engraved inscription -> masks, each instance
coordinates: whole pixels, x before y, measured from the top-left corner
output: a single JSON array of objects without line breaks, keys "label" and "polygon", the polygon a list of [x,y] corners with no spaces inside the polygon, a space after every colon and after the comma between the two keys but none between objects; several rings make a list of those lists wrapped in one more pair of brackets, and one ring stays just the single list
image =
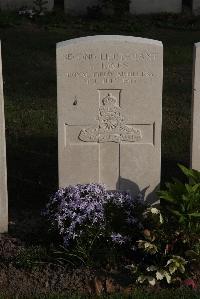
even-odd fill
[{"label": "engraved inscription", "polygon": [[125,54],[123,53],[101,53],[97,54],[91,53],[80,53],[76,54],[70,53],[65,54],[65,60],[67,61],[76,60],[80,62],[81,61],[93,61],[97,60],[110,62],[111,61],[121,61],[123,62],[129,60],[140,62],[141,61],[155,61],[158,56],[158,53],[154,52],[146,51],[148,50],[144,51],[133,52]]},{"label": "engraved inscription", "polygon": [[[75,81],[80,80],[88,85],[94,85],[101,84],[105,85],[118,83],[125,85],[131,85],[136,83],[139,81],[150,81],[154,79],[155,75],[151,70],[151,66],[157,63],[159,57],[158,53],[147,50],[138,51],[127,53],[104,52],[96,53],[87,52],[73,53],[65,53],[63,58],[66,65],[71,64],[75,67],[74,72],[72,67],[70,67],[71,72],[66,72],[66,79]],[[81,71],[77,71],[76,66],[78,66]],[[143,68],[138,68],[141,64]]]},{"label": "engraved inscription", "polygon": [[122,141],[133,142],[138,141],[142,139],[142,134],[140,130],[135,128],[131,126],[126,125],[124,117],[121,113],[121,109],[119,105],[117,105],[117,100],[112,94],[108,93],[106,97],[102,99],[102,104],[99,109],[99,116],[98,114],[99,126],[97,127],[93,127],[86,129],[82,129],[79,135],[79,139],[85,142],[96,142],[100,143],[109,142],[121,143]]}]

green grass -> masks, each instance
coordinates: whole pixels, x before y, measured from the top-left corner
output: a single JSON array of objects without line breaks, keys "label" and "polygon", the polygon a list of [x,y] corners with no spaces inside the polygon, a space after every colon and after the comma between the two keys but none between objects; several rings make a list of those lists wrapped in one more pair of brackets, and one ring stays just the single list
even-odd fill
[{"label": "green grass", "polygon": [[[164,45],[164,66],[163,117],[162,150],[162,182],[169,180],[171,176],[179,175],[176,165],[179,162],[189,166],[190,112],[191,107],[192,57],[193,44],[200,40],[200,18],[195,18],[195,30],[191,30],[191,17],[180,16],[180,20],[166,15],[151,17],[130,17],[119,19],[106,17],[102,19],[76,18],[69,18],[60,13],[55,13],[40,19],[35,22],[19,17],[15,14],[4,14],[0,13],[0,37],[2,44],[6,124],[9,198],[10,219],[13,224],[14,230],[18,229],[21,235],[23,229],[34,235],[33,224],[39,217],[40,210],[44,205],[49,195],[57,189],[58,172],[57,167],[57,130],[56,91],[56,59],[55,55],[56,43],[62,41],[76,37],[99,34],[117,34],[139,36],[161,40]],[[169,29],[169,23],[173,25],[173,29]],[[38,238],[38,231],[35,231],[35,237]]]},{"label": "green grass", "polygon": [[196,299],[200,298],[200,293],[196,291],[194,291],[187,289],[180,289],[176,290],[165,290],[154,292],[134,291],[133,294],[127,295],[120,294],[108,295],[101,296],[73,295],[56,295],[33,297],[25,298],[27,297],[0,297],[0,299],[53,299],[169,299],[167,298],[174,299]]}]

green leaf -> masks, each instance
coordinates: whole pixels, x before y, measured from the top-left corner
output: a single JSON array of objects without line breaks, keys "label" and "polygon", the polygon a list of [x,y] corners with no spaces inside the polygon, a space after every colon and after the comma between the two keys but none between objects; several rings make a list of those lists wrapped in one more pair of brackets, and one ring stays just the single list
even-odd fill
[{"label": "green leaf", "polygon": [[170,274],[166,271],[165,272],[165,277],[167,281],[168,284],[172,283],[171,282],[171,278]]},{"label": "green leaf", "polygon": [[188,250],[185,252],[185,256],[188,257],[195,259],[199,257],[199,255],[193,250]]},{"label": "green leaf", "polygon": [[195,192],[200,188],[200,183],[196,184],[192,186],[192,191]]},{"label": "green leaf", "polygon": [[200,213],[196,212],[197,213],[190,213],[189,216],[191,217],[200,218]]},{"label": "green leaf", "polygon": [[179,265],[178,270],[183,274],[185,271],[185,267],[183,265]]},{"label": "green leaf", "polygon": [[162,280],[164,277],[164,275],[162,271],[158,271],[157,270],[156,275],[157,280]]},{"label": "green leaf", "polygon": [[176,199],[167,191],[161,191],[159,192],[158,193],[158,194],[160,198],[165,200],[171,203],[176,203]]},{"label": "green leaf", "polygon": [[179,167],[184,174],[189,178],[193,180],[193,183],[199,183],[200,181],[200,172],[197,172],[199,171],[193,169],[189,169],[184,166],[180,164],[178,164]]},{"label": "green leaf", "polygon": [[152,265],[148,267],[147,270],[149,272],[158,270],[157,269],[157,267],[153,265]]},{"label": "green leaf", "polygon": [[154,286],[156,283],[156,279],[154,278],[155,277],[142,275],[138,277],[137,281],[142,284],[146,279],[148,281],[150,285]]},{"label": "green leaf", "polygon": [[192,186],[188,184],[185,184],[186,189],[188,192],[188,193],[192,192]]},{"label": "green leaf", "polygon": [[[190,231],[196,227],[194,231],[198,231],[198,226],[196,222],[199,220],[200,216],[200,172],[192,169],[189,169],[182,165],[178,165],[182,171],[190,180],[188,183],[184,184],[177,179],[173,179],[174,183],[166,183],[167,190],[162,191],[162,190],[158,193],[162,207],[162,212],[168,217],[173,218],[171,219],[179,222],[179,226]],[[193,182],[192,184],[191,179]]]},{"label": "green leaf", "polygon": [[170,274],[173,274],[177,269],[173,264],[169,266],[169,270]]},{"label": "green leaf", "polygon": [[172,209],[168,207],[167,208],[172,214],[176,216],[181,217],[183,216],[182,213],[176,210]]},{"label": "green leaf", "polygon": [[148,276],[147,278],[149,283],[151,286],[155,286],[156,282],[156,279],[153,277]]}]

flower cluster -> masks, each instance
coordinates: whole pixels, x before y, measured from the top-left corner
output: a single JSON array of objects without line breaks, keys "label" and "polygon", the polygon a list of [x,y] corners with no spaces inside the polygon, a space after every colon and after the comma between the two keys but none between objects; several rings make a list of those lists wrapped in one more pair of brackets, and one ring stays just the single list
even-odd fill
[{"label": "flower cluster", "polygon": [[117,244],[121,245],[125,243],[127,243],[125,242],[129,240],[129,239],[128,237],[124,237],[119,233],[112,233],[111,235],[111,239],[114,244]]},{"label": "flower cluster", "polygon": [[81,235],[83,230],[83,226],[87,224],[88,225],[93,226],[98,223],[103,229],[105,223],[103,206],[104,202],[105,187],[101,185],[95,184],[88,184],[86,185],[80,185],[70,186],[66,188],[58,190],[51,198],[49,203],[47,205],[46,214],[53,224],[56,224],[60,235],[62,235],[64,240],[64,245],[66,246],[79,235]]},{"label": "flower cluster", "polygon": [[[60,189],[52,196],[45,211],[45,214],[52,224],[63,238],[64,246],[68,247],[72,242],[77,240],[84,236],[97,234],[98,230],[98,236],[102,236],[114,244],[122,245],[130,239],[119,231],[118,232],[118,227],[113,223],[118,222],[118,215],[122,214],[123,210],[123,222],[128,225],[132,224],[136,226],[141,225],[134,212],[134,210],[142,198],[133,198],[128,192],[111,191],[107,191],[104,185],[96,184],[87,184],[83,185],[79,184],[74,186],[70,186],[66,188]],[[117,219],[115,222],[114,218]]]}]

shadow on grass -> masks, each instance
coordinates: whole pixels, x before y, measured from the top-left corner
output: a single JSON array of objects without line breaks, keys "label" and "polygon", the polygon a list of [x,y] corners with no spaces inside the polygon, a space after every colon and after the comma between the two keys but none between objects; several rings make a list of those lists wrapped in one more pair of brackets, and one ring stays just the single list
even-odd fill
[{"label": "shadow on grass", "polygon": [[[40,230],[42,225],[41,211],[45,208],[46,203],[49,199],[50,195],[58,189],[57,149],[57,141],[54,137],[44,138],[39,138],[29,137],[18,141],[20,145],[27,144],[27,149],[26,149],[25,145],[18,148],[16,146],[9,143],[7,146],[8,150],[7,153],[8,181],[9,203],[10,233],[15,236],[22,238],[24,234],[30,239],[39,241],[42,233],[38,234],[38,230]],[[32,144],[32,150],[28,150]]]}]

